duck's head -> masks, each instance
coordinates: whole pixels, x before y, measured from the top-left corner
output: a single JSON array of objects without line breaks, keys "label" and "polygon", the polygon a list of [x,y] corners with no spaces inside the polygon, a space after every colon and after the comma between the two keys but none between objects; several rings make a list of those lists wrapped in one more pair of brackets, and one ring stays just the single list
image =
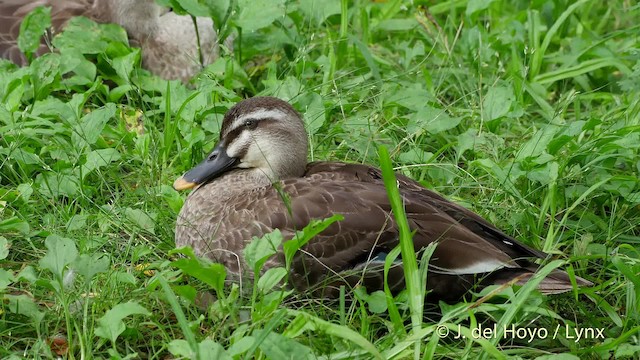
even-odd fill
[{"label": "duck's head", "polygon": [[210,181],[232,170],[244,170],[246,174],[270,183],[278,180],[300,176],[304,173],[307,161],[307,135],[300,115],[288,102],[272,97],[255,97],[239,102],[224,115],[218,143],[205,159],[174,182],[174,189],[181,190],[192,188]]}]

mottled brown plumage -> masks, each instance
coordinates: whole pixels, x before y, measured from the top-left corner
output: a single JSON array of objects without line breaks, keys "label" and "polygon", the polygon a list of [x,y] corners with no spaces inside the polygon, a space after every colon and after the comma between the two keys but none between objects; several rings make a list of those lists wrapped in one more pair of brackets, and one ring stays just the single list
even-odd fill
[{"label": "mottled brown plumage", "polygon": [[[16,45],[22,19],[31,11],[39,6],[51,6],[52,28],[50,32],[54,35],[63,29],[67,22],[74,16],[84,16],[100,23],[114,23],[120,25],[126,30],[131,43],[142,48],[143,67],[166,79],[178,79],[186,82],[200,70],[202,65],[207,65],[218,57],[217,35],[209,18],[197,18],[197,22],[204,63],[200,65],[195,27],[190,16],[179,16],[172,12],[168,12],[152,0],[36,0],[32,1],[14,0],[0,0],[0,55],[19,65],[26,65],[27,61]],[[50,51],[51,36],[45,36],[37,53],[41,55]]]},{"label": "mottled brown plumage", "polygon": [[[333,224],[307,244],[294,258],[290,282],[300,290],[312,289],[318,295],[335,296],[338,286],[345,283],[352,286],[363,283],[370,291],[382,289],[382,267],[385,255],[398,245],[398,228],[393,216],[379,169],[365,165],[334,162],[317,162],[306,164],[307,150],[306,134],[299,116],[288,103],[274,98],[265,97],[248,99],[236,105],[224,117],[219,144],[203,162],[175,182],[174,187],[181,189],[198,186],[188,197],[179,215],[176,230],[176,246],[193,246],[198,255],[223,263],[231,273],[241,277],[252,277],[243,260],[243,249],[254,236],[260,237],[278,228],[287,240],[314,219],[322,219],[341,213],[345,219]],[[537,268],[532,259],[545,258],[546,254],[518,242],[475,213],[446,199],[405,176],[397,175],[399,186],[413,238],[415,250],[419,252],[435,240],[438,244],[431,260],[427,286],[431,292],[430,299],[457,300],[478,282],[482,285],[507,282],[517,278],[518,283],[526,282]],[[556,271],[541,283],[540,290],[546,293],[557,293],[572,289],[568,274]],[[391,270],[388,283],[394,291],[402,290],[404,275],[400,261]],[[284,260],[282,253],[267,263],[266,268],[282,265]],[[590,285],[588,281],[577,277],[578,285]]]}]

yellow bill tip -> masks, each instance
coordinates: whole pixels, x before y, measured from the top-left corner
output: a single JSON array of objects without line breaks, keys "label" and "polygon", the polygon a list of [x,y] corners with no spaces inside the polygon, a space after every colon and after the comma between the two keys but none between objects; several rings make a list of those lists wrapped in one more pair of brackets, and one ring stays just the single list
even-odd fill
[{"label": "yellow bill tip", "polygon": [[196,186],[197,184],[193,182],[190,182],[184,179],[184,177],[181,177],[176,180],[175,181],[173,185],[174,189],[178,191],[190,189]]}]

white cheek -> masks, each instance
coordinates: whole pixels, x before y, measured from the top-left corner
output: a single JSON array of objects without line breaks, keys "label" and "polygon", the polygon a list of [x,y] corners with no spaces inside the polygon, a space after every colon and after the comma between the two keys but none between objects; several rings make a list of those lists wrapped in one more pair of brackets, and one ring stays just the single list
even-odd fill
[{"label": "white cheek", "polygon": [[247,147],[253,140],[250,134],[246,131],[244,131],[235,139],[229,144],[226,150],[228,157],[240,157],[242,149]]},{"label": "white cheek", "polygon": [[250,131],[244,131],[230,143],[226,150],[229,157],[239,158],[241,162],[236,166],[240,168],[248,168],[263,167],[266,163],[265,155],[268,150],[264,148],[269,144],[263,139],[258,139],[254,138],[255,134]]},{"label": "white cheek", "polygon": [[249,167],[262,168],[266,169],[271,168],[271,164],[269,164],[269,160],[267,158],[268,154],[274,154],[279,149],[274,149],[273,142],[269,139],[265,137],[261,137],[252,142],[248,148],[246,153],[242,160],[242,164],[247,164],[242,167]]},{"label": "white cheek", "polygon": [[263,150],[257,143],[253,142],[249,147],[245,155],[242,159],[242,165],[246,165],[243,167],[262,167],[266,162],[265,156],[263,154]]}]

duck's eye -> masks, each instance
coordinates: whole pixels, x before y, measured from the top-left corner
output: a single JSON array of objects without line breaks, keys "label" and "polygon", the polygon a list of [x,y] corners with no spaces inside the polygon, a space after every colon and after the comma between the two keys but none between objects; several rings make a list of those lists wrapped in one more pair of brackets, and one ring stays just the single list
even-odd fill
[{"label": "duck's eye", "polygon": [[251,129],[255,129],[256,128],[258,123],[257,120],[253,119],[248,119],[244,121],[244,127]]}]

